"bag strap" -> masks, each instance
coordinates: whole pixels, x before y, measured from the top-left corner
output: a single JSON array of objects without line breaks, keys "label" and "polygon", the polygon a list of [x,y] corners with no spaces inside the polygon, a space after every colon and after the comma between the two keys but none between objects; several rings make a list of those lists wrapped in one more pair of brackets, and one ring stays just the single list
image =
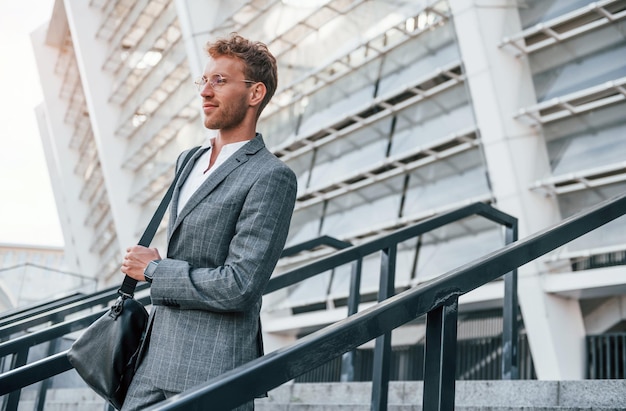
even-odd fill
[{"label": "bag strap", "polygon": [[[198,146],[191,149],[185,157],[174,178],[168,189],[155,212],[143,234],[139,241],[138,245],[148,247],[157,231],[161,221],[170,202],[173,194],[174,189],[182,171],[192,156],[202,147]],[[122,284],[118,292],[122,297],[133,297],[135,288],[138,281],[126,275]]]}]

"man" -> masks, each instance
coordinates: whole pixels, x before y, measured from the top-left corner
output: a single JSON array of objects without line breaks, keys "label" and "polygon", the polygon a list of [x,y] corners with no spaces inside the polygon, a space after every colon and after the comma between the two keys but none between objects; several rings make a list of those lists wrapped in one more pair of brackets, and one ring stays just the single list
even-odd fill
[{"label": "man", "polygon": [[[168,255],[162,259],[157,248],[129,247],[120,271],[137,280],[151,282],[152,311],[149,322],[150,339],[141,364],[130,386],[123,410],[139,410],[193,387],[262,355],[259,316],[262,294],[284,246],[295,201],[296,179],[293,172],[265,148],[262,136],[256,132],[257,120],[278,86],[276,60],[264,44],[250,41],[234,34],[206,46],[209,58],[202,77],[196,81],[202,100],[205,127],[216,131],[216,135],[193,156],[183,171],[173,195],[168,232]],[[236,409],[253,410],[253,401]]]}]

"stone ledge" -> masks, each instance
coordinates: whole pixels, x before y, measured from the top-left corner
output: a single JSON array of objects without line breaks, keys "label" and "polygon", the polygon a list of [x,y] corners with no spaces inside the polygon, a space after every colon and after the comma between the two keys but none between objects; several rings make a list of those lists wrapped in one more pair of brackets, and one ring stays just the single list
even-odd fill
[{"label": "stone ledge", "polygon": [[[541,381],[535,380],[520,380],[518,381],[457,381],[456,386],[455,406],[460,409],[491,409],[495,410],[520,409],[534,410],[547,409],[609,409],[626,410],[626,380]],[[369,407],[371,392],[371,384],[365,381],[355,383],[316,383],[286,384],[270,392],[268,398],[255,401],[258,410],[311,410],[322,411],[334,409],[339,403],[344,411],[361,410],[363,406]],[[421,409],[422,397],[422,382],[414,381],[391,381],[389,388],[389,409],[399,410]]]}]

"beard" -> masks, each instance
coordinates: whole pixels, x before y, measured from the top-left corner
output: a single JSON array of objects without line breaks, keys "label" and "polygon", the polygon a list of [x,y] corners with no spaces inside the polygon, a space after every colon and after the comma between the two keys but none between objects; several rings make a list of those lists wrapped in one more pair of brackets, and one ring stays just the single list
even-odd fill
[{"label": "beard", "polygon": [[240,100],[231,102],[226,104],[222,102],[213,112],[207,115],[205,113],[204,124],[207,129],[216,130],[225,130],[234,128],[240,125],[243,121],[247,113],[248,108],[246,96],[242,96]]}]

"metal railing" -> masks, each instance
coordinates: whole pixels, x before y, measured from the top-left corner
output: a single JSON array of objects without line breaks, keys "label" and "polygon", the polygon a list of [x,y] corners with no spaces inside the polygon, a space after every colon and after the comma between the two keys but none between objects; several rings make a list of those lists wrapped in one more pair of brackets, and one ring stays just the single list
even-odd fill
[{"label": "metal railing", "polygon": [[621,333],[612,333],[608,334],[587,336],[586,339],[589,365],[587,378],[592,379],[626,379],[626,333]]},{"label": "metal railing", "polygon": [[[315,262],[290,271],[270,280],[264,294],[270,293],[297,283],[322,273],[328,269],[352,262],[350,289],[348,303],[348,315],[357,314],[360,297],[360,283],[363,257],[380,250],[386,250],[393,253],[392,259],[381,266],[379,301],[383,301],[394,294],[395,264],[395,255],[397,244],[446,225],[473,216],[481,216],[505,227],[505,243],[515,241],[517,237],[517,219],[483,203],[474,204],[428,219],[409,227],[397,231],[380,239],[356,247],[328,236],[324,236],[284,250],[282,256],[289,256],[305,250],[325,245],[344,250]],[[21,363],[19,368],[14,368],[0,376],[0,395],[11,393],[9,401],[15,408],[19,400],[20,388],[64,372],[72,368],[67,360],[65,351],[27,365]],[[505,305],[512,305],[504,310],[504,321],[502,371],[503,378],[517,378],[517,327],[513,325],[517,311],[516,272],[513,270],[505,276]],[[389,378],[389,364],[391,356],[391,331],[377,340],[374,357],[373,383],[375,388],[373,392],[373,402],[377,404],[378,409],[386,409]],[[0,356],[9,354],[22,346],[27,346],[83,328],[103,313],[99,312],[72,322],[62,323],[38,333],[0,345]],[[344,356],[342,362],[342,381],[353,381],[354,351],[349,351]],[[380,244],[393,244],[392,250],[381,248]],[[45,392],[39,395],[45,397]]]},{"label": "metal railing", "polygon": [[[0,320],[0,340],[4,340],[14,334],[25,331],[33,327],[39,326],[50,323],[54,324],[61,322],[68,316],[75,313],[101,305],[105,305],[113,301],[118,297],[117,290],[120,286],[116,286],[102,290],[93,294],[72,296],[66,299],[51,301],[34,306],[27,309],[13,311],[4,315]],[[136,292],[143,290],[147,288],[147,284],[143,283],[137,285]]]},{"label": "metal railing", "polygon": [[[454,374],[458,297],[502,276],[514,272],[519,267],[626,213],[626,194],[606,201],[590,209],[575,215],[552,227],[509,245],[428,282],[388,298],[367,310],[360,312],[299,340],[292,345],[275,351],[150,408],[154,410],[202,410],[208,402],[214,409],[231,409],[292,379],[375,338],[383,354],[391,330],[426,314],[426,348],[423,408],[427,410],[452,410],[454,406]],[[353,262],[357,267],[364,256],[381,251],[381,289],[378,299],[384,299],[393,288],[397,245],[414,235],[415,226],[403,229],[388,236],[357,246],[350,247],[306,266],[292,270],[270,281],[266,293],[272,292],[335,267]],[[0,396],[70,369],[65,351],[47,358],[0,375]],[[371,409],[386,409],[386,387],[383,380],[378,388],[374,385]],[[437,227],[446,216],[438,216],[418,224],[422,233]],[[375,366],[382,376],[388,368],[388,358],[382,355],[382,362]],[[479,202],[477,214],[493,209]],[[516,353],[513,349],[507,357],[515,358]]]},{"label": "metal railing", "polygon": [[[626,194],[622,194],[566,219],[554,226],[513,243],[426,283],[405,291],[363,311],[307,336],[289,346],[277,350],[154,406],[148,410],[203,410],[209,403],[214,410],[228,410],[240,405],[294,378],[375,338],[379,338],[394,329],[423,315],[427,316],[426,347],[424,374],[423,410],[453,410],[455,394],[454,368],[455,363],[456,327],[459,297],[625,214],[626,210]],[[356,259],[376,251],[383,251],[382,266],[393,272],[396,242],[386,238],[350,248],[312,264],[324,269]],[[372,400],[372,409],[381,411],[380,405]]]},{"label": "metal railing", "polygon": [[[62,354],[58,355],[58,339],[70,333],[85,329],[108,310],[107,306],[118,298],[118,286],[113,286],[91,294],[75,294],[26,307],[9,311],[0,315],[0,370],[15,370],[26,365],[30,350],[33,346],[48,342],[47,357],[43,359],[44,365],[51,367],[46,371],[56,375],[72,368]],[[294,255],[304,251],[325,246],[336,249],[342,249],[350,246],[351,244],[329,236],[323,236],[284,249],[280,258]],[[36,371],[31,375],[27,375],[23,382],[18,382],[19,388],[43,380],[44,384],[40,385],[37,400],[37,409],[42,409],[48,385],[41,375]],[[2,405],[4,410],[13,410],[17,409],[21,392],[19,389],[11,392]],[[68,316],[88,310],[92,312],[70,320],[65,320]],[[138,283],[135,293],[148,289],[149,283]],[[136,299],[144,305],[150,304],[150,299],[147,294]],[[47,328],[31,332],[31,328],[49,324]],[[7,394],[0,388],[2,395]],[[5,387],[3,382],[0,387]]]}]

